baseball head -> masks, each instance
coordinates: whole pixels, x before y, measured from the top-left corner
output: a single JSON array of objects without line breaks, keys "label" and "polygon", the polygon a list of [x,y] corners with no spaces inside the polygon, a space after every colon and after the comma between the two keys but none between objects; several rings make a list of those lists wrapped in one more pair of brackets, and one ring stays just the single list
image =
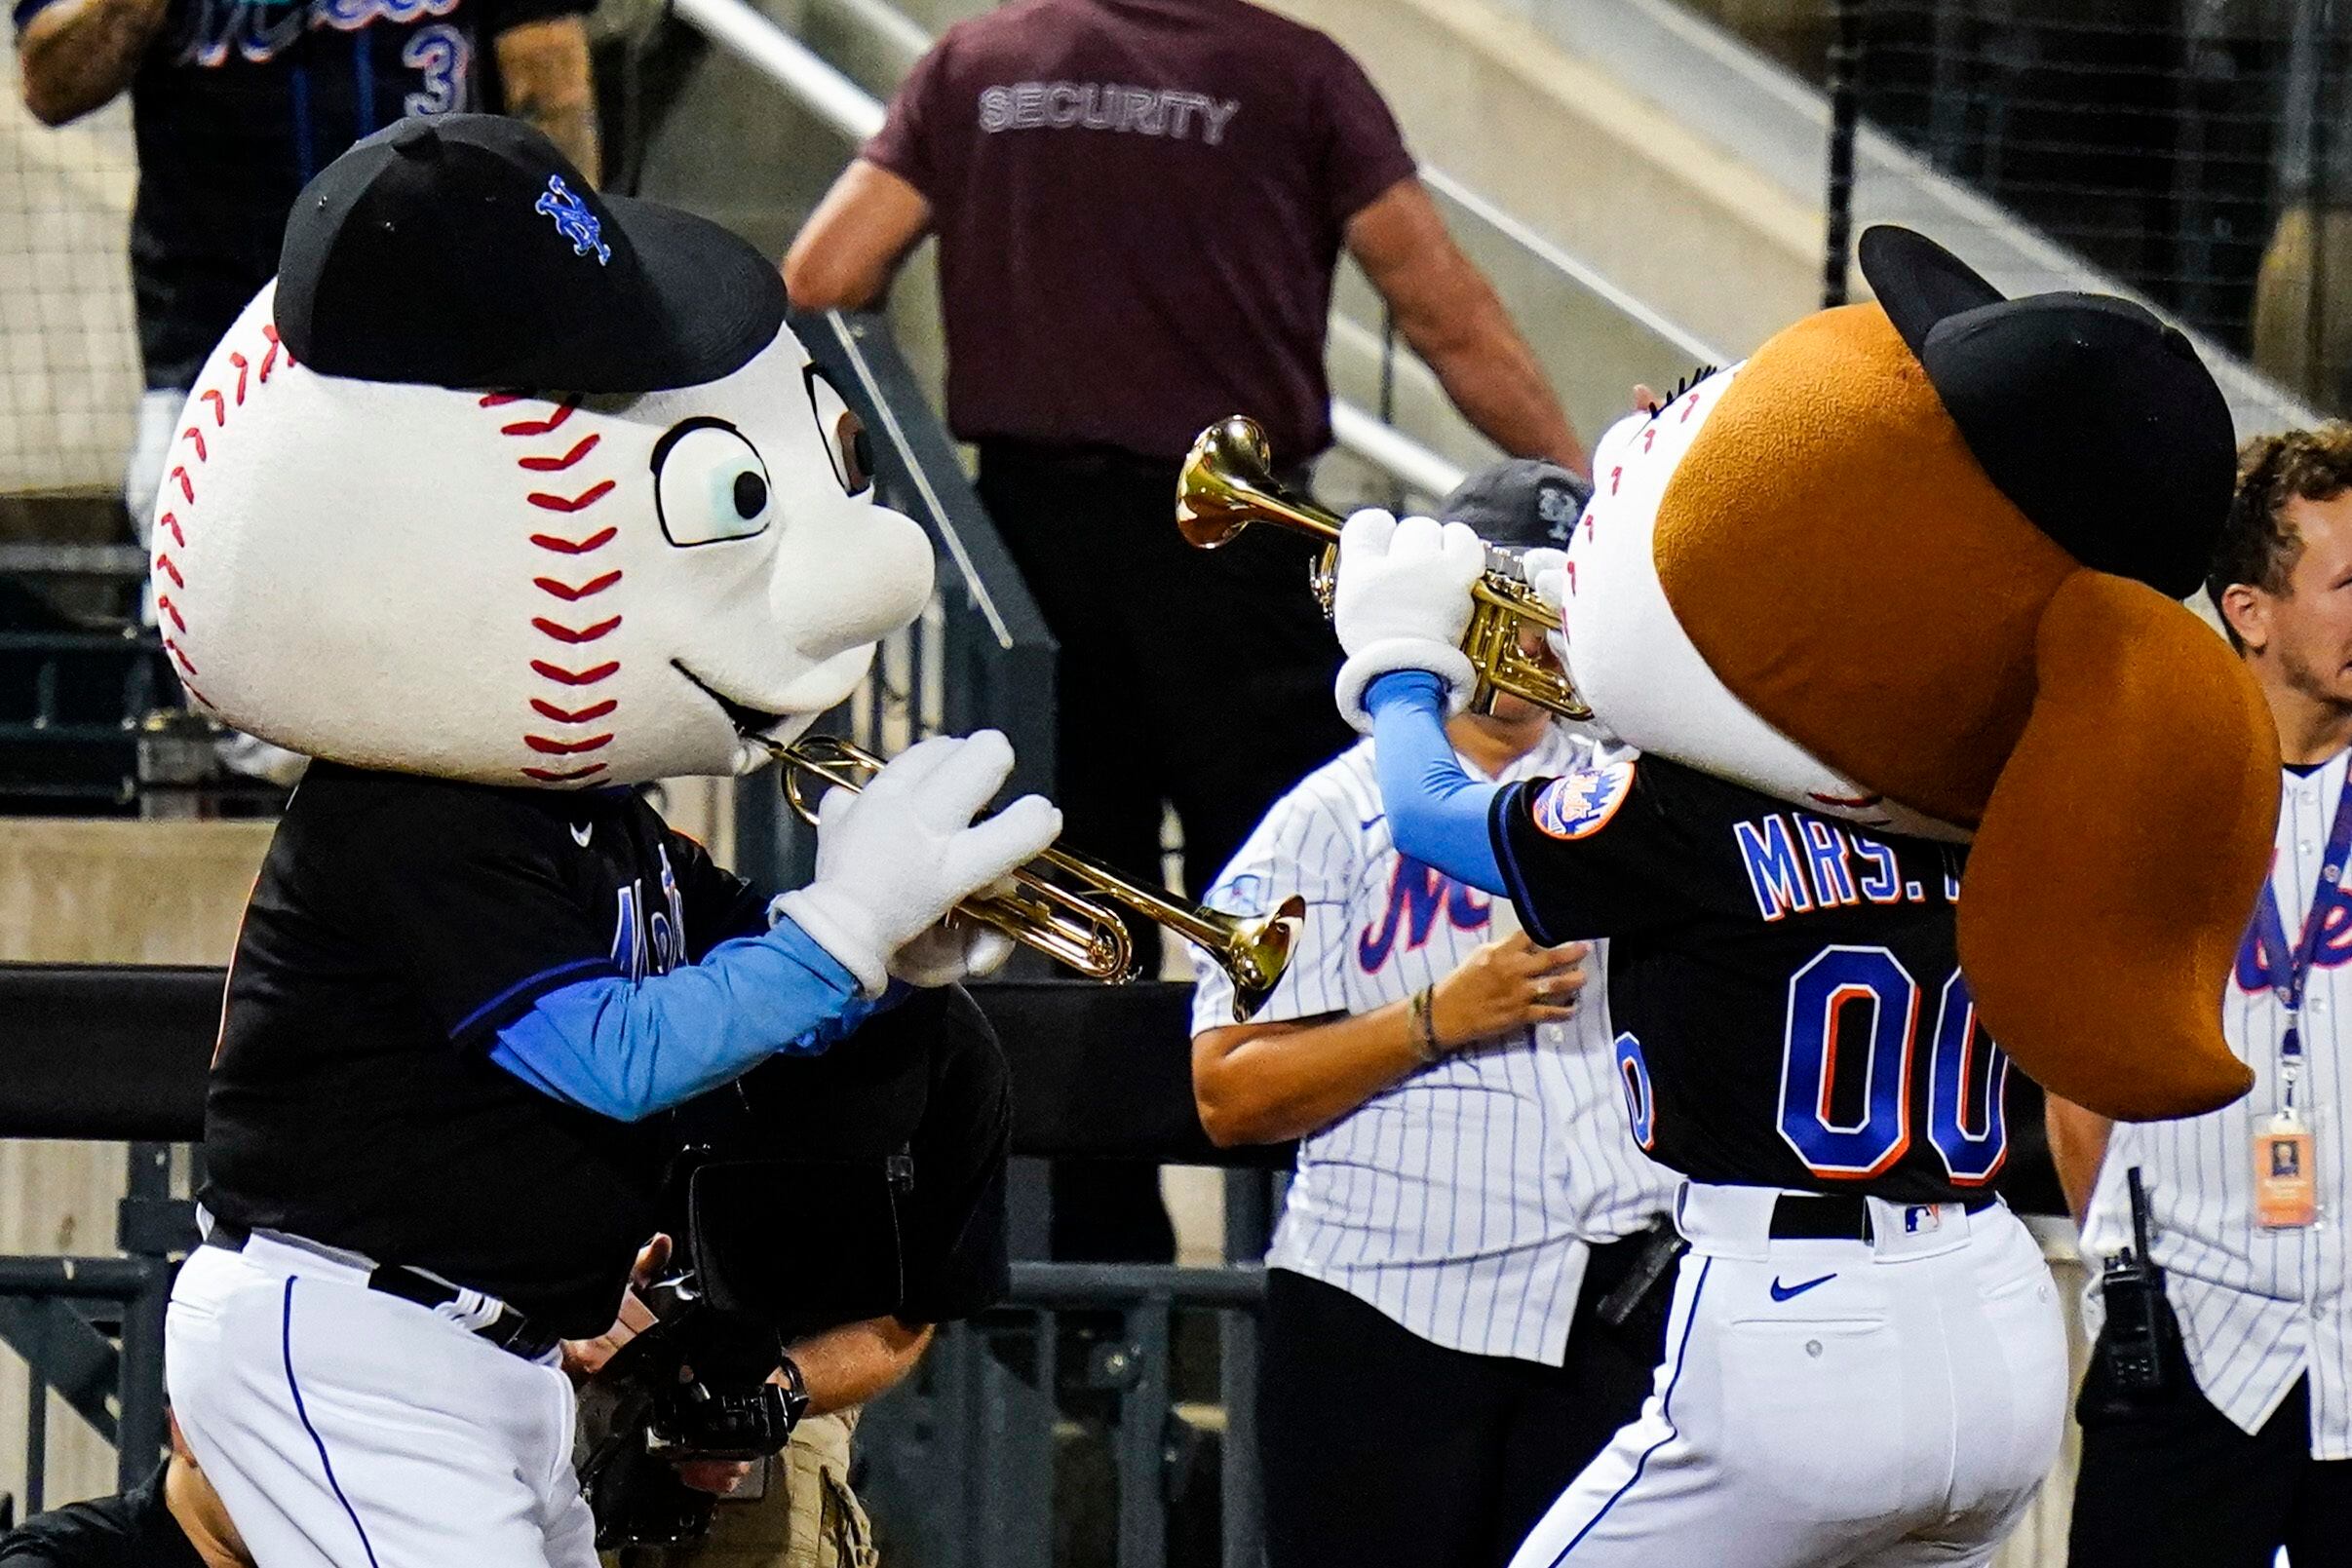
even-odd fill
[{"label": "baseball head", "polygon": [[509,785],[598,786],[679,774],[747,772],[862,679],[879,637],[912,621],[932,588],[931,553],[916,526],[871,502],[849,410],[786,323],[785,290],[770,259],[723,228],[673,209],[598,192],[541,133],[500,115],[407,118],[360,141],[322,171],[293,205],[277,279],[252,301],[209,360],[187,407],[158,499],[153,578],[165,643],[195,702],[232,725],[310,756]]}]

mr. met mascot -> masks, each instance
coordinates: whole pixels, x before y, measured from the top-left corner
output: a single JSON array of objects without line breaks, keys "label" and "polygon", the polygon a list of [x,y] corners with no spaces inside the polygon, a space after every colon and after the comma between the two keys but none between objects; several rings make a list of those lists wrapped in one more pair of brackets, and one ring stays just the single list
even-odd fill
[{"label": "mr. met mascot", "polygon": [[169,1312],[170,1389],[179,1424],[261,1567],[593,1568],[592,1524],[571,1471],[573,1399],[554,1346],[605,1330],[652,1217],[664,1147],[639,1124],[780,1052],[826,1050],[902,983],[942,984],[1002,958],[1002,941],[943,923],[948,908],[1049,843],[1060,817],[1034,796],[974,826],[1013,762],[1001,735],[926,741],[824,808],[814,882],[771,899],[668,828],[629,786],[667,775],[748,773],[854,689],[882,636],[909,623],[930,595],[933,562],[919,529],[870,500],[855,418],[785,323],[785,291],[769,260],[715,226],[659,206],[598,195],[541,135],[503,118],[410,120],[357,144],[302,194],[277,277],[217,346],[190,402],[162,490],[152,579],[167,647],[195,704],[232,726],[316,758],[268,850],[237,948],[207,1112],[209,1239],[181,1272]]}]

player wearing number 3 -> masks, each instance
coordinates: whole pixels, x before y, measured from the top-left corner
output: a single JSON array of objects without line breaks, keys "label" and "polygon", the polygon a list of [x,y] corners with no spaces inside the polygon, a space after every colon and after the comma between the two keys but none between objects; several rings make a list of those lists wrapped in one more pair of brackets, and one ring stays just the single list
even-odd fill
[{"label": "player wearing number 3", "polygon": [[[2194,587],[2228,501],[2232,442],[2225,405],[2185,341],[2127,302],[2073,295],[2008,300],[1920,236],[1880,228],[1864,237],[1862,263],[1880,303],[1822,313],[1602,439],[1591,503],[1564,556],[1529,566],[1567,625],[1562,659],[1602,723],[1644,753],[1638,762],[1500,787],[1468,780],[1443,744],[1443,716],[1468,684],[1457,641],[1484,553],[1467,529],[1364,513],[1346,525],[1337,592],[1341,710],[1375,733],[1382,797],[1403,852],[1513,901],[1538,941],[1608,937],[1615,1048],[1637,1138],[1684,1178],[1675,1217],[1690,1243],[1650,1400],[1522,1544],[1516,1568],[1675,1562],[1728,1568],[1986,1563],[2058,1451],[2067,1375],[2058,1302],[2036,1246],[1988,1188],[2005,1157],[2003,1041],[2038,1079],[2123,1117],[2178,1115],[2235,1098],[2247,1077],[2217,1034],[2219,991],[2268,849],[2272,789],[2260,699],[2216,638],[2165,595]],[[2181,765],[2172,713],[2186,701],[2230,737],[2221,763]]]}]

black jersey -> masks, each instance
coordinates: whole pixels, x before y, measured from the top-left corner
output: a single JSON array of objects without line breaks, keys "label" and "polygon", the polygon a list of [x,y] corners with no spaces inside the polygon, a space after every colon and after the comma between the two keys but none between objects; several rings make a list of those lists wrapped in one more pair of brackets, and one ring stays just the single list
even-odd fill
[{"label": "black jersey", "polygon": [[[165,23],[131,86],[139,174],[131,233],[131,258],[146,385],[189,389],[212,348],[252,296],[276,273],[288,213],[304,183],[356,140],[404,117],[501,107],[490,53],[497,34],[520,23],[590,11],[594,0],[169,0]],[[52,0],[17,0],[12,11],[19,33]]]},{"label": "black jersey", "polygon": [[245,1228],[270,1228],[430,1272],[510,1301],[548,1330],[578,1338],[608,1327],[635,1251],[652,1234],[667,1142],[658,1122],[634,1127],[563,1104],[514,1077],[486,1056],[497,1031],[556,988],[601,975],[638,978],[701,959],[718,941],[765,928],[764,899],[627,790],[554,794],[316,764],[291,798],[252,893],[229,977],[222,1033],[207,1101],[205,1205]]},{"label": "black jersey", "polygon": [[2004,1161],[2006,1059],[1983,1029],[1957,967],[1954,921],[1964,849],[1925,840],[1872,834],[1662,759],[1646,758],[1511,787],[1497,797],[1491,822],[1498,858],[1527,931],[1542,942],[1607,937],[1608,1002],[1636,1136],[1662,1163],[1696,1180],[1817,1191],[1855,1191],[1907,1204],[1955,1201],[1990,1182]]},{"label": "black jersey", "polygon": [[167,1462],[128,1493],[72,1504],[29,1518],[14,1531],[0,1532],[0,1563],[10,1568],[205,1568],[203,1559],[167,1507],[163,1493]]}]

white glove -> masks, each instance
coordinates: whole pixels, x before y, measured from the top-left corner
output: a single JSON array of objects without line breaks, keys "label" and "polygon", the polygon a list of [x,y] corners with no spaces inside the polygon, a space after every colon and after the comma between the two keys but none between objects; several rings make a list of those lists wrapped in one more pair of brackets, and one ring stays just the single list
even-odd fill
[{"label": "white glove", "polygon": [[1036,857],[1061,830],[1061,814],[1041,796],[1023,796],[991,819],[976,824],[971,821],[1010,775],[1014,760],[1011,745],[1000,732],[983,731],[969,738],[932,737],[884,765],[863,791],[829,790],[820,805],[815,880],[776,901],[788,916],[855,975],[868,996],[879,996],[887,985],[892,957],[936,925],[955,903]]},{"label": "white glove", "polygon": [[1332,621],[1347,656],[1334,686],[1340,714],[1364,734],[1373,728],[1362,699],[1373,679],[1398,670],[1428,670],[1446,683],[1449,713],[1463,710],[1475,686],[1475,670],[1458,645],[1472,614],[1471,590],[1485,570],[1484,546],[1467,525],[1410,516],[1400,523],[1386,511],[1365,510],[1351,516],[1342,529]]},{"label": "white glove", "polygon": [[1522,567],[1528,585],[1561,619],[1562,631],[1547,633],[1546,641],[1563,672],[1568,669],[1565,606],[1566,593],[1566,554],[1559,549],[1530,549],[1522,555]]},{"label": "white glove", "polygon": [[1016,945],[1012,938],[991,928],[950,917],[929,928],[899,948],[888,963],[890,976],[921,988],[939,987],[992,973],[1012,955]]}]

